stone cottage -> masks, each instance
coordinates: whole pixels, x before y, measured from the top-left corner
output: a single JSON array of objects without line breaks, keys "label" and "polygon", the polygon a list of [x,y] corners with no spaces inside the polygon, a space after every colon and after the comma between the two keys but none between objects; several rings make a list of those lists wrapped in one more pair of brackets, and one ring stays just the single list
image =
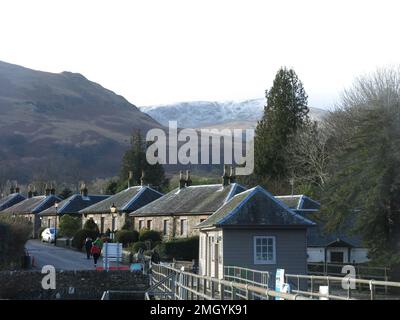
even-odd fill
[{"label": "stone cottage", "polygon": [[57,202],[62,201],[59,197],[55,195],[55,189],[46,188],[45,195],[35,196],[31,189],[28,193],[28,198],[2,211],[9,214],[22,216],[29,220],[32,224],[32,238],[38,238],[38,232],[41,226],[40,219],[38,215],[41,212],[52,206]]},{"label": "stone cottage", "polygon": [[54,227],[56,222],[56,215],[57,217],[57,227],[60,221],[60,217],[66,214],[76,217],[81,218],[81,214],[79,211],[97,203],[108,198],[110,195],[89,195],[87,187],[84,185],[81,186],[80,194],[75,194],[62,201],[58,203],[58,207],[53,206],[39,213],[38,215],[40,218],[42,227]]},{"label": "stone cottage", "polygon": [[193,227],[205,220],[227,202],[235,195],[245,190],[245,188],[235,182],[234,171],[228,176],[225,169],[222,179],[222,184],[198,185],[191,185],[190,173],[188,171],[185,179],[181,171],[180,178],[179,187],[175,189],[153,202],[129,214],[134,220],[135,229],[138,230],[145,228],[156,230],[162,233],[165,239],[181,238],[198,235],[198,230]]},{"label": "stone cottage", "polygon": [[[101,233],[105,233],[108,229],[112,232],[121,229],[129,217],[128,214],[160,198],[163,194],[156,190],[148,186],[145,186],[143,182],[141,186],[136,186],[130,187],[97,203],[79,211],[82,216],[83,225],[88,219],[93,219],[97,224]],[[115,212],[111,212],[112,207],[114,208]]]},{"label": "stone cottage", "polygon": [[20,191],[19,187],[13,188],[15,187],[11,187],[10,190],[10,194],[0,199],[0,211],[2,211],[26,199],[20,192]]}]

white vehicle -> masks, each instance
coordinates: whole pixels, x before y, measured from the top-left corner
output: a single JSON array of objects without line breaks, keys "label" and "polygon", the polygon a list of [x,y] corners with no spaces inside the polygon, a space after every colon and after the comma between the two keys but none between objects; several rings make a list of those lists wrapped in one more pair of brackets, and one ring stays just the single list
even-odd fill
[{"label": "white vehicle", "polygon": [[46,242],[50,243],[54,242],[55,238],[55,233],[56,235],[55,228],[47,228],[42,232],[41,237],[43,242]]}]

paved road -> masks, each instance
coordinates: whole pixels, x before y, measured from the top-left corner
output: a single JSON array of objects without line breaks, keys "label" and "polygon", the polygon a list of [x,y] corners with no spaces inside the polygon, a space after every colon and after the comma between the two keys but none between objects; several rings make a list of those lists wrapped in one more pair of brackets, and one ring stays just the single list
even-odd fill
[{"label": "paved road", "polygon": [[[36,269],[40,269],[45,265],[52,265],[58,270],[93,270],[94,268],[93,259],[88,260],[85,253],[63,248],[59,247],[56,247],[52,244],[43,243],[37,240],[29,240],[26,245],[26,248],[30,254],[35,257],[35,265]],[[98,262],[98,266],[102,266],[102,261],[101,258]]]}]

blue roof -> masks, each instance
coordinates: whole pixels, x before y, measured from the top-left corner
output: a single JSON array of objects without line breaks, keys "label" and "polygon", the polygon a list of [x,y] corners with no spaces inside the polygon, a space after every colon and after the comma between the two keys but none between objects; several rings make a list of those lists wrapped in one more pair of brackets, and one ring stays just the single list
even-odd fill
[{"label": "blue roof", "polygon": [[19,193],[12,193],[5,197],[0,199],[0,211],[4,210],[26,199],[25,198],[25,197]]},{"label": "blue roof", "polygon": [[[84,196],[80,194],[75,194],[60,202],[57,211],[58,214],[79,214],[79,211],[90,206],[95,204],[110,197],[109,195],[90,195]],[[53,206],[41,212],[39,215],[43,216],[50,215],[56,215],[56,210],[54,206]]]}]

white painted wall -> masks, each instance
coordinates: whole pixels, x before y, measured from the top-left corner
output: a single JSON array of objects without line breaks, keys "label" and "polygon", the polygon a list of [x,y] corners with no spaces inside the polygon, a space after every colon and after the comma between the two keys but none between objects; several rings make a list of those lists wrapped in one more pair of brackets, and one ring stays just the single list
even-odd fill
[{"label": "white painted wall", "polygon": [[368,250],[365,248],[354,248],[351,250],[351,254],[350,256],[351,262],[355,261],[357,263],[361,263],[369,261],[368,256],[367,258]]},{"label": "white painted wall", "polygon": [[313,262],[315,263],[324,262],[325,259],[324,248],[320,247],[311,247],[307,248],[307,253],[308,259],[307,257],[307,262]]},{"label": "white painted wall", "polygon": [[[367,258],[368,250],[365,248],[352,248],[350,254],[350,261],[348,261],[348,257],[347,248],[327,248],[327,262],[329,263],[331,262],[330,255],[331,252],[338,251],[343,252],[344,256],[344,263],[353,263],[353,261],[356,263],[361,263],[369,261],[368,256]],[[307,256],[308,254],[307,262],[315,263],[324,262],[324,247],[307,247]]]}]

